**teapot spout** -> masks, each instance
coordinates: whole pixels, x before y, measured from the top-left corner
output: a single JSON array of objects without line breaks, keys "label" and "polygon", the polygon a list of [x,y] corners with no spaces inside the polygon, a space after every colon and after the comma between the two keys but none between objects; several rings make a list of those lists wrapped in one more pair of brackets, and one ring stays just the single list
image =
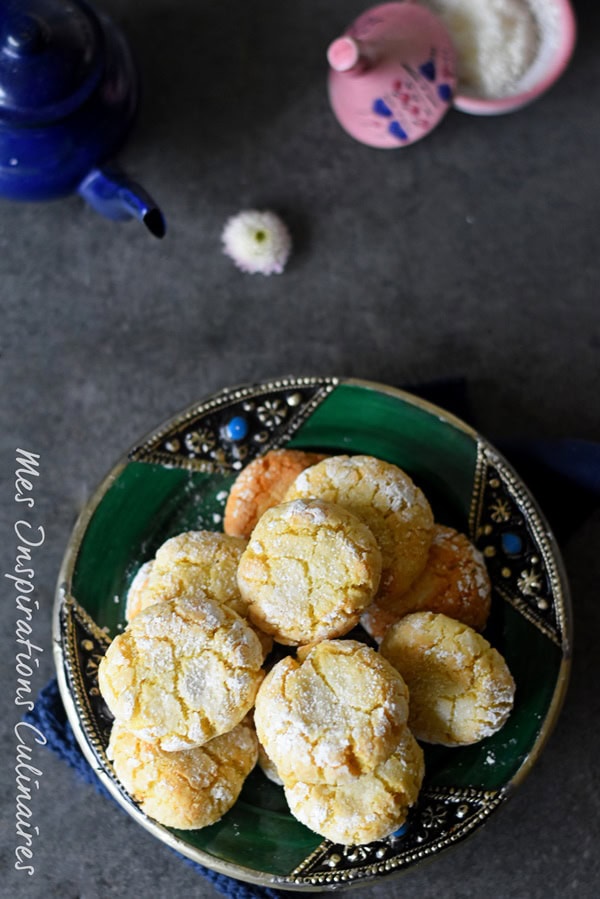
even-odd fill
[{"label": "teapot spout", "polygon": [[112,220],[123,220],[134,218],[142,222],[154,237],[163,238],[166,232],[166,223],[162,212],[155,202],[145,190],[116,168],[102,167],[91,170],[78,187],[78,193],[99,213]]}]

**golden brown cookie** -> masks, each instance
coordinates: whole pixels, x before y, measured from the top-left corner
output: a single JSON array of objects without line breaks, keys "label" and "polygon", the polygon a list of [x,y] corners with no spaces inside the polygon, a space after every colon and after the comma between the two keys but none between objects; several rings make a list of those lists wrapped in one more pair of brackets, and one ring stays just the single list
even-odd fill
[{"label": "golden brown cookie", "polygon": [[406,721],[408,710],[408,691],[398,672],[372,648],[352,640],[322,641],[316,645],[301,664],[289,656],[278,662],[266,677],[257,695],[254,720],[258,737],[283,781],[295,780],[336,783],[346,781],[371,770],[393,751]]},{"label": "golden brown cookie", "polygon": [[409,809],[417,800],[424,774],[423,752],[406,725],[393,753],[371,772],[340,784],[317,784],[291,780],[283,786],[291,813],[312,830],[335,843],[346,845],[364,844],[383,839],[401,827],[406,819]]},{"label": "golden brown cookie", "polygon": [[322,454],[286,449],[268,451],[265,455],[253,460],[240,472],[231,489],[226,502],[224,517],[224,530],[226,534],[243,537],[249,537],[259,519],[266,510],[281,503],[289,486],[302,471],[326,457]]},{"label": "golden brown cookie", "polygon": [[127,599],[126,616],[129,622],[141,611],[156,602],[175,598],[197,588],[209,597],[231,608],[239,614],[245,617],[246,607],[240,595],[237,583],[237,568],[242,554],[247,544],[246,540],[215,532],[202,530],[185,532],[168,539],[158,548],[154,560],[143,564],[131,584]]},{"label": "golden brown cookie", "polygon": [[[246,540],[211,531],[189,531],[170,538],[158,549],[155,559],[143,565],[132,582],[127,597],[126,616],[129,622],[141,611],[155,603],[186,595],[191,596],[196,591],[226,606],[246,619],[248,610],[237,585],[237,570],[240,558],[247,544]],[[265,657],[272,647],[272,638],[256,629]]]},{"label": "golden brown cookie", "polygon": [[513,705],[515,684],[504,659],[480,634],[457,620],[431,612],[418,612],[406,616],[388,629],[380,647],[381,654],[399,670],[408,685],[410,696],[409,726],[418,740],[450,746],[471,744],[495,733],[507,720]]},{"label": "golden brown cookie", "polygon": [[362,616],[361,623],[370,635],[380,640],[389,626],[407,614],[417,611],[429,611],[442,613],[459,620],[478,631],[484,628],[489,615],[491,600],[491,585],[483,557],[466,536],[451,528],[436,524],[425,569],[406,592],[398,596],[375,599]]},{"label": "golden brown cookie", "polygon": [[267,754],[263,746],[259,742],[258,747],[258,765],[267,778],[279,786],[283,785],[283,782],[277,770],[277,767]]},{"label": "golden brown cookie", "polygon": [[379,582],[381,566],[381,555],[375,539],[367,526],[347,510],[330,503],[300,500],[273,507],[265,512],[256,526],[238,567],[238,584],[243,598],[247,604],[250,621],[278,642],[292,645],[330,638],[347,633],[358,621],[362,612],[371,603]]},{"label": "golden brown cookie", "polygon": [[195,829],[204,827],[219,820],[236,802],[244,782],[257,760],[258,742],[252,726],[243,722],[227,733],[214,738],[200,747],[183,751],[167,752],[154,743],[145,742],[115,721],[107,751],[118,778],[145,814],[166,826],[181,829]]},{"label": "golden brown cookie", "polygon": [[248,623],[234,612],[195,591],[193,595],[157,603],[139,613],[123,632],[114,639],[99,667],[99,686],[102,695],[116,719],[143,740],[158,743],[165,751],[176,751],[201,745],[214,737],[230,730],[241,721],[252,707],[263,673],[261,668],[263,652],[258,638]]},{"label": "golden brown cookie", "polygon": [[149,560],[142,564],[136,573],[129,587],[126,598],[125,615],[127,621],[131,621],[135,615],[153,602],[145,597],[145,589],[151,575],[154,563],[154,560]]},{"label": "golden brown cookie", "polygon": [[306,470],[298,476],[287,492],[286,501],[312,497],[339,504],[349,510],[366,523],[374,535],[382,553],[382,572],[378,595],[385,602],[391,601],[397,596],[405,592],[424,569],[433,533],[433,516],[427,499],[406,473],[396,466],[371,456],[358,455],[330,457]]}]

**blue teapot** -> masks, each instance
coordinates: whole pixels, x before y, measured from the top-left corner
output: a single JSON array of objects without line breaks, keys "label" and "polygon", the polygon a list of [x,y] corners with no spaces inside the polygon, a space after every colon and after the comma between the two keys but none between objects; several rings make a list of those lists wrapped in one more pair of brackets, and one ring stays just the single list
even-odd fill
[{"label": "blue teapot", "polygon": [[148,193],[111,163],[107,163],[123,142],[134,117],[138,98],[138,78],[127,43],[115,24],[83,0],[0,0],[0,196],[12,200],[39,201],[55,199],[77,192],[97,211],[113,220],[134,218],[144,223],[152,235],[163,237],[166,229],[163,214]]}]

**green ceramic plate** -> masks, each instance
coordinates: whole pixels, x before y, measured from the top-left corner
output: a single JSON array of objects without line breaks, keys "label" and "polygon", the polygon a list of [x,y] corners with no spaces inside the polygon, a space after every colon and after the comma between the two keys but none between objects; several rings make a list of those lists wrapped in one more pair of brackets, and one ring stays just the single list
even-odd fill
[{"label": "green ceramic plate", "polygon": [[[55,606],[56,663],[63,700],[81,748],[105,785],[130,815],[159,839],[207,867],[245,881],[303,890],[319,890],[364,882],[402,870],[449,847],[477,829],[505,800],[535,762],[557,717],[566,687],[570,657],[571,623],[567,585],[556,544],[532,497],[510,466],[481,436],[455,417],[407,393],[376,384],[341,379],[289,378],[230,389],[196,404],[157,429],[128,453],[101,485],[75,527],[61,571]],[[485,556],[493,585],[492,615],[485,635],[505,657],[517,684],[515,708],[501,732],[474,746],[457,749],[426,747],[426,777],[422,793],[403,830],[384,840],[352,848],[333,845],[299,824],[288,812],[282,791],[256,770],[249,778],[237,803],[218,823],[199,831],[176,831],[159,825],[139,811],[116,778],[105,754],[111,722],[97,688],[97,665],[109,641],[123,628],[125,595],[134,573],[167,537],[188,529],[221,529],[225,497],[238,471],[258,454],[279,446],[379,456],[406,469],[429,497],[437,520],[467,532]]]}]

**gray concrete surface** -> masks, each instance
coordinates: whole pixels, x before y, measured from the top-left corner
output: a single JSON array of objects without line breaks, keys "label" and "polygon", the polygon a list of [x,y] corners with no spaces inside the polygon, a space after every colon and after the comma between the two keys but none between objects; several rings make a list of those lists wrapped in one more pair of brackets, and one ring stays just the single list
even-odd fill
[{"label": "gray concrete surface", "polygon": [[[52,674],[50,624],[55,578],[74,518],[94,487],[127,446],[171,414],[221,386],[290,373],[356,376],[398,385],[459,374],[468,378],[474,418],[488,437],[575,436],[599,441],[600,311],[598,301],[600,14],[592,0],[576,0],[581,36],[569,71],[547,96],[521,113],[481,120],[453,112],[427,140],[405,151],[379,152],[357,145],[342,132],[328,110],[324,87],[326,42],[363,8],[356,0],[307,0],[303,3],[230,0],[106,0],[104,7],[123,25],[136,52],[145,88],[140,118],[120,160],[161,202],[169,221],[169,235],[159,244],[134,224],[116,225],[101,219],[75,198],[41,206],[0,204],[2,571],[11,571],[14,554],[14,451],[23,446],[42,456],[35,510],[47,533],[34,562],[40,607],[34,633],[44,650],[34,684],[39,689]],[[539,763],[508,805],[468,842],[396,881],[356,891],[366,899],[388,896],[522,899],[560,896],[595,897],[600,893],[598,755],[599,722],[598,607],[600,513],[596,512],[578,527],[563,548],[573,592],[576,639],[571,686],[560,722]],[[198,896],[211,899],[217,892],[47,752],[35,755],[43,774],[33,807],[38,835],[31,878],[14,871],[14,596],[5,586],[2,607],[2,824],[0,894],[11,899]],[[228,216],[247,206],[273,208],[287,218],[296,250],[285,274],[269,278],[242,276],[220,252],[219,233]]]}]

